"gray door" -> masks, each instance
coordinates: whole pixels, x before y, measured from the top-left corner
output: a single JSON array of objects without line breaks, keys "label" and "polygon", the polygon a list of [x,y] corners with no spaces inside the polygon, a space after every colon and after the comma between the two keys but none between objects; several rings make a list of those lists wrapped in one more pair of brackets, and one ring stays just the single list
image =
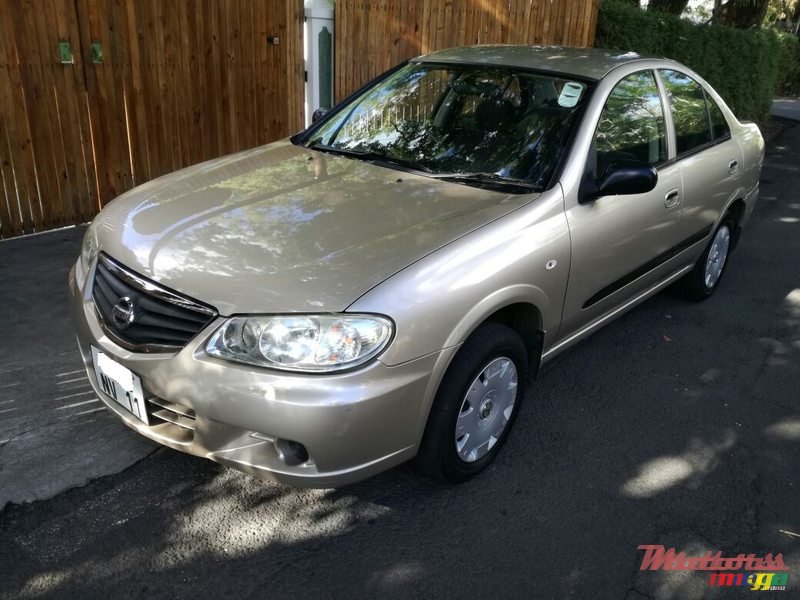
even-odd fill
[{"label": "gray door", "polygon": [[[683,175],[684,187],[681,222],[679,226],[681,247],[687,249],[708,237],[717,218],[729,201],[731,195],[737,188],[741,173],[742,156],[739,146],[732,140],[729,127],[721,110],[700,84],[685,74],[674,70],[660,70],[659,73],[670,102],[676,149],[676,157]],[[687,254],[686,260],[692,262],[699,247]]]},{"label": "gray door", "polygon": [[637,160],[655,166],[658,170],[658,183],[653,191],[643,194],[604,196],[584,204],[575,203],[567,212],[572,241],[572,258],[563,322],[559,337],[565,336],[601,317],[662,277],[664,273],[659,268],[670,256],[678,237],[682,189],[680,166],[668,163],[667,130],[662,99],[653,71],[647,70],[632,74],[622,79],[610,93],[596,128],[594,143],[595,175],[598,179],[618,160]]}]

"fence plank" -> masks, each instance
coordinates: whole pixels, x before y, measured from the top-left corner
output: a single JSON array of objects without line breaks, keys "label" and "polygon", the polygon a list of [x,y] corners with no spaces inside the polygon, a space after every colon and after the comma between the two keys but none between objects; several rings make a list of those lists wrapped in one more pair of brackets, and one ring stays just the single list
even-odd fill
[{"label": "fence plank", "polygon": [[388,68],[410,57],[453,46],[494,43],[558,44],[573,46],[587,46],[592,44],[599,0],[591,0],[582,4],[567,0],[498,0],[491,2],[483,0],[345,0],[337,0],[335,6],[337,34],[335,38],[335,91],[337,99],[342,99]]},{"label": "fence plank", "polygon": [[43,196],[43,215],[44,227],[59,227],[76,222],[80,215],[79,204],[80,191],[77,187],[77,176],[74,170],[78,167],[73,158],[75,151],[75,138],[80,138],[80,134],[76,131],[65,95],[67,91],[64,76],[65,69],[75,69],[73,65],[60,65],[58,45],[53,38],[52,32],[56,32],[55,38],[70,40],[70,33],[60,31],[56,12],[74,9],[63,0],[47,0],[40,5],[37,3],[35,13],[36,39],[30,42],[38,45],[43,90],[45,99],[45,109],[47,117],[44,124],[49,131],[50,139],[49,144],[53,162],[53,168],[50,174],[52,184],[56,191],[51,197]]},{"label": "fence plank", "polygon": [[[22,173],[22,166],[13,153],[17,143],[18,133],[15,127],[16,123],[13,119],[14,115],[3,109],[14,103],[10,101],[12,86],[12,81],[8,70],[13,68],[9,65],[2,28],[0,26],[0,174],[2,178],[2,197],[0,197],[0,237],[18,235],[23,232],[23,216],[21,208],[21,201],[26,202],[27,198],[24,177]],[[14,170],[20,170],[19,175]]]},{"label": "fence plank", "polygon": [[305,61],[304,63],[303,35],[305,15],[302,2],[296,1],[284,2],[287,10],[286,29],[286,35],[291,41],[290,52],[280,54],[284,67],[283,77],[286,84],[285,96],[289,103],[286,121],[283,125],[293,132],[302,129],[304,125],[304,111],[305,101],[304,92],[305,88],[304,77]]},{"label": "fence plank", "polygon": [[79,213],[72,221],[77,223],[89,221],[96,213],[99,204],[96,172],[94,161],[94,153],[91,140],[91,130],[83,60],[80,51],[80,32],[77,14],[74,3],[61,1],[57,7],[57,16],[59,31],[59,39],[67,39],[77,52],[76,61],[73,65],[55,65],[56,69],[60,69],[65,84],[61,96],[69,112],[68,118],[75,121],[67,136],[76,138],[63,140],[69,152],[75,153],[76,171],[75,176],[78,180],[70,193],[75,195],[77,190]]},{"label": "fence plank", "polygon": [[48,60],[47,52],[43,54],[40,45],[40,33],[41,25],[37,22],[41,17],[42,10],[33,6],[28,2],[23,3],[12,3],[11,13],[15,22],[22,25],[23,30],[18,32],[16,40],[19,60],[19,70],[24,93],[24,109],[32,136],[31,145],[36,166],[35,171],[39,194],[39,203],[30,207],[35,229],[39,231],[51,227],[58,227],[64,224],[64,214],[58,180],[59,166],[59,149],[53,142],[54,128],[52,124],[57,123],[57,113],[54,109],[52,92],[44,65]]},{"label": "fence plank", "polygon": [[9,6],[13,0],[6,0],[0,7],[0,27],[3,31],[2,40],[2,59],[7,67],[1,75],[5,76],[5,81],[0,80],[0,110],[5,118],[8,149],[7,161],[10,162],[16,187],[22,232],[36,231],[33,216],[34,206],[39,206],[40,201],[30,129],[25,108],[25,96],[20,69],[15,37],[16,30]]},{"label": "fence plank", "polygon": [[[5,120],[0,113],[0,236],[4,235],[8,236],[17,235],[22,232],[21,219],[17,195],[15,179],[11,159]],[[4,85],[7,80],[6,65],[0,65],[0,86]]]}]

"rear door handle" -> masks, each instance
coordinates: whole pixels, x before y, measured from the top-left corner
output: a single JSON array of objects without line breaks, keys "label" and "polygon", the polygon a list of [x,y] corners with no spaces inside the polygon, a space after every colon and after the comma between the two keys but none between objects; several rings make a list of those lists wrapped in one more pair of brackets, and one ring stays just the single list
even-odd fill
[{"label": "rear door handle", "polygon": [[672,208],[676,206],[679,202],[680,198],[678,189],[673,189],[666,194],[664,203],[666,208]]},{"label": "rear door handle", "polygon": [[729,173],[733,175],[737,173],[739,169],[738,162],[738,161],[734,159],[735,160],[731,160],[728,166]]}]

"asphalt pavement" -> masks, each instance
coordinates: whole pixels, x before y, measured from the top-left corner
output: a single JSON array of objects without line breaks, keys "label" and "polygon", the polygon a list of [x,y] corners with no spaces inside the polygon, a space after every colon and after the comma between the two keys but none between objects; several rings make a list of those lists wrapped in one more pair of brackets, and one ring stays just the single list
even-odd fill
[{"label": "asphalt pavement", "polygon": [[775,116],[784,119],[800,121],[800,98],[776,98],[773,102],[771,113]]},{"label": "asphalt pavement", "polygon": [[546,366],[528,396],[507,446],[491,469],[472,481],[454,488],[430,483],[405,465],[365,482],[340,489],[302,490],[262,482],[207,461],[154,446],[114,420],[87,392],[66,314],[65,275],[80,246],[80,228],[0,243],[0,451],[0,541],[0,597],[299,598],[739,598],[750,591],[709,588],[706,574],[689,571],[639,571],[644,544],[660,544],[696,555],[718,549],[726,555],[780,553],[790,568],[789,589],[774,597],[800,597],[800,139],[800,126],[793,126],[770,144],[763,172],[761,199],[715,296],[700,305],[683,302],[668,292],[659,294]]},{"label": "asphalt pavement", "polygon": [[103,406],[93,393],[84,372],[68,314],[67,274],[78,255],[84,228],[78,227],[0,242],[0,375],[0,510],[9,502],[17,503],[48,498],[102,476],[121,471],[156,449],[157,445],[137,436],[132,436]]}]

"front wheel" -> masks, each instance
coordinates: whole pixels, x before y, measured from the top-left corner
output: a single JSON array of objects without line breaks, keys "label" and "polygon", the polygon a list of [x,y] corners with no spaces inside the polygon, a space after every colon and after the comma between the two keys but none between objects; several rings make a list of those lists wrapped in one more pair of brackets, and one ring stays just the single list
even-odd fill
[{"label": "front wheel", "polygon": [[486,323],[480,327],[467,339],[447,370],[434,401],[416,463],[419,469],[434,479],[455,483],[464,481],[476,475],[493,461],[505,441],[516,417],[525,391],[527,376],[527,353],[520,337],[508,327],[495,323]]},{"label": "front wheel", "polygon": [[716,230],[708,246],[695,265],[692,271],[679,281],[677,289],[682,296],[692,301],[701,301],[711,296],[718,286],[724,272],[732,245],[735,223],[730,215],[726,215]]}]

